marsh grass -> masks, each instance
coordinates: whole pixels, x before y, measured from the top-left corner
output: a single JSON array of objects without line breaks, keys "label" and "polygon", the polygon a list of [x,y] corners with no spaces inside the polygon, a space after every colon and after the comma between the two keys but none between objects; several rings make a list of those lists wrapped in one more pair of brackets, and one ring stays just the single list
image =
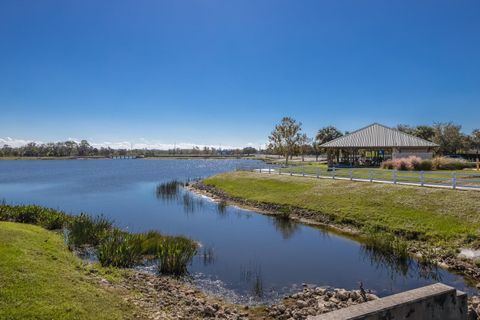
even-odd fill
[{"label": "marsh grass", "polygon": [[141,242],[141,251],[142,255],[146,256],[155,257],[157,253],[158,249],[158,248],[165,237],[165,236],[156,231],[149,231],[139,235]]},{"label": "marsh grass", "polygon": [[102,240],[97,249],[97,257],[102,266],[109,266],[125,268],[132,267],[140,261],[142,257],[142,240],[141,235],[128,233],[118,229],[114,229],[106,235]]},{"label": "marsh grass", "polygon": [[67,241],[71,249],[74,247],[91,246],[96,247],[113,229],[113,221],[102,215],[92,216],[82,213],[79,215],[73,217],[68,225]]},{"label": "marsh grass", "polygon": [[367,249],[373,249],[373,250],[391,255],[392,258],[396,260],[404,260],[408,259],[409,255],[409,246],[407,241],[390,233],[383,232],[377,229],[373,228],[365,228],[363,231],[366,237],[365,244],[364,244]]},{"label": "marsh grass", "polygon": [[165,237],[160,241],[157,252],[157,257],[159,261],[158,271],[162,274],[166,274],[181,275],[187,272],[187,266],[190,262],[197,251],[198,245],[190,239],[182,236],[178,236],[176,237]]},{"label": "marsh grass", "polygon": [[57,210],[34,205],[17,205],[19,206],[7,205],[4,201],[0,206],[0,221],[5,221],[32,224],[37,224],[49,230],[54,230],[61,229],[68,220],[69,218],[64,212]]},{"label": "marsh grass", "polygon": [[132,267],[143,259],[160,259],[161,263],[159,270],[163,273],[181,274],[186,272],[187,265],[196,253],[197,243],[185,237],[179,237],[165,236],[156,231],[134,234],[115,228],[112,221],[103,215],[93,216],[83,213],[77,216],[68,215],[58,210],[32,205],[13,206],[2,202],[0,206],[0,221],[4,221],[38,225],[51,230],[63,228],[67,243],[69,248],[81,253],[85,250],[95,253],[102,266],[108,266],[124,268]]}]

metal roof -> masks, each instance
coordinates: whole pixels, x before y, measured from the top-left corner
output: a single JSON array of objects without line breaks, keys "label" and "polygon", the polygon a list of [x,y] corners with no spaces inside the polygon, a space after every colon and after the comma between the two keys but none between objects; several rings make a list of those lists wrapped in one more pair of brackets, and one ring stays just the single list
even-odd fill
[{"label": "metal roof", "polygon": [[325,148],[380,148],[403,147],[410,147],[414,148],[423,147],[438,147],[438,145],[429,141],[422,139],[395,129],[390,128],[380,124],[375,123],[368,126],[341,137],[325,143],[319,146]]}]

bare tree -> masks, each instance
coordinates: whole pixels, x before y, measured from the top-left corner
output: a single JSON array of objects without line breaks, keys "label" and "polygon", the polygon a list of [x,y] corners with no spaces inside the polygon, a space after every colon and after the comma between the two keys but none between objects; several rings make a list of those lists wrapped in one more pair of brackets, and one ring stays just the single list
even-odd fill
[{"label": "bare tree", "polygon": [[288,158],[294,154],[296,148],[299,144],[301,137],[301,123],[297,121],[290,117],[284,117],[281,121],[281,123],[275,126],[275,128],[272,132],[269,137],[269,147],[272,151],[285,157],[285,164],[288,164]]},{"label": "bare tree", "polygon": [[312,150],[312,146],[310,144],[312,140],[305,134],[300,134],[298,145],[300,156],[301,154],[302,161],[303,163],[305,154]]}]

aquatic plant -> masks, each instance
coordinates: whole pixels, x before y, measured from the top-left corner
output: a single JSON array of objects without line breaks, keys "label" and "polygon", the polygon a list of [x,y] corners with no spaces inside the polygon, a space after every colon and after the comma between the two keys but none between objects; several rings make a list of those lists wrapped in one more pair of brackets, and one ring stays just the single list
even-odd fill
[{"label": "aquatic plant", "polygon": [[150,256],[154,256],[157,254],[158,248],[165,237],[157,231],[149,231],[138,235],[141,241],[141,252],[143,255]]},{"label": "aquatic plant", "polygon": [[172,180],[167,182],[159,184],[156,188],[156,192],[157,198],[159,198],[165,200],[171,200],[176,199],[178,195],[179,189],[182,186],[184,186],[184,183],[177,180]]},{"label": "aquatic plant", "polygon": [[187,266],[197,251],[198,245],[190,239],[182,236],[178,236],[174,237],[165,237],[160,241],[157,252],[157,257],[159,261],[158,269],[160,273],[165,274],[181,275],[187,272]]},{"label": "aquatic plant", "polygon": [[101,241],[97,249],[97,257],[102,266],[110,266],[126,268],[133,266],[141,260],[142,256],[142,240],[140,235],[127,233],[118,229],[114,229],[106,235]]},{"label": "aquatic plant", "polygon": [[81,214],[72,218],[68,225],[68,237],[67,241],[70,247],[78,247],[87,245],[95,247],[100,244],[101,240],[108,235],[108,233],[112,231],[113,227],[113,222],[104,216],[100,215],[95,217],[82,213]]}]

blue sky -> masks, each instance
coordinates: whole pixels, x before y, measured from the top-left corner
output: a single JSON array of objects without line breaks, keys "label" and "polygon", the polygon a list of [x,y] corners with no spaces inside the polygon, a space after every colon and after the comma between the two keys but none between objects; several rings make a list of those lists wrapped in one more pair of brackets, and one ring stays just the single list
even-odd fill
[{"label": "blue sky", "polygon": [[480,126],[480,1],[404,0],[400,1],[252,0],[91,1],[1,0],[0,8],[0,139],[13,141],[46,141],[84,138],[97,143],[129,143],[161,146],[174,143],[233,146],[264,143],[274,124],[283,116],[289,115],[303,122],[305,131],[312,136],[319,127],[332,124],[343,130],[353,130],[373,122],[394,126],[399,123],[416,124],[450,121],[462,124],[466,133]]}]

